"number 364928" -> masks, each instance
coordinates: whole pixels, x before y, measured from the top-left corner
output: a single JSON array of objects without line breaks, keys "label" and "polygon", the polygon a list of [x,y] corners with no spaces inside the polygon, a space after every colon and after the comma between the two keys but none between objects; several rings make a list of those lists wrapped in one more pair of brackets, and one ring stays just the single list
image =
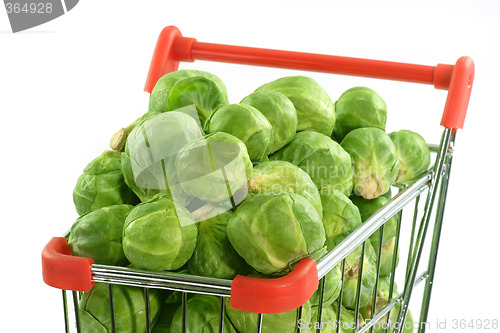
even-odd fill
[{"label": "number 364928", "polygon": [[52,3],[45,3],[39,2],[37,3],[34,2],[30,3],[5,3],[6,9],[8,14],[15,13],[15,14],[24,13],[29,14],[50,14],[53,10]]}]

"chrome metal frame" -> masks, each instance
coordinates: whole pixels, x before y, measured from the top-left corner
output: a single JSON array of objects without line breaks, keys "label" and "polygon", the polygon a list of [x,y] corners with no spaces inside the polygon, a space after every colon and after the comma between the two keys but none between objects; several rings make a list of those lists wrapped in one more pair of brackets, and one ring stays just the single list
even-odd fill
[{"label": "chrome metal frame", "polygon": [[[374,232],[380,229],[381,234],[379,247],[377,263],[377,277],[373,295],[377,294],[384,224],[397,213],[398,219],[395,249],[399,246],[403,208],[415,201],[412,227],[406,267],[404,290],[395,296],[394,280],[396,272],[396,263],[398,251],[394,251],[391,276],[389,304],[376,313],[376,296],[372,305],[372,317],[367,324],[357,326],[355,332],[372,332],[374,324],[385,316],[390,317],[390,313],[396,305],[400,304],[394,332],[401,333],[408,311],[408,307],[415,286],[425,281],[418,328],[418,332],[425,332],[427,318],[436,267],[438,250],[450,173],[455,135],[450,129],[444,129],[440,145],[429,145],[431,151],[437,154],[432,168],[411,185],[399,189],[399,193],[387,204],[375,213],[335,248],[320,260],[317,264],[320,294],[320,300],[324,298],[325,282],[325,275],[336,266],[340,264],[342,268],[342,287],[338,302],[342,304],[342,294],[344,277],[345,259],[351,252],[361,246],[362,250],[361,260],[363,260],[366,241]],[[149,288],[174,290],[182,292],[183,330],[185,329],[187,293],[196,293],[213,295],[221,298],[220,322],[224,321],[224,297],[230,297],[232,280],[209,278],[182,274],[155,272],[129,268],[93,264],[92,269],[94,282],[108,283],[109,288],[113,333],[114,329],[112,286],[118,284],[144,288],[146,303],[149,303]],[[432,240],[430,246],[430,253],[426,271],[418,273],[418,268],[422,257],[426,236],[434,209],[437,195],[438,201],[435,211],[435,220]],[[80,332],[78,313],[79,293],[72,291],[72,299],[76,331]],[[63,289],[63,301],[66,332],[70,332],[69,300],[66,293]],[[355,318],[358,318],[363,263],[361,262],[358,278],[357,291],[358,300],[355,311]],[[427,192],[422,216],[419,220],[419,209],[420,197]],[[259,313],[257,333],[261,331],[263,315]],[[319,308],[317,321],[321,322],[323,308]],[[337,322],[339,322],[341,306],[337,308]],[[302,306],[298,312],[298,321],[302,316]],[[148,331],[151,330],[147,313]],[[220,325],[219,332],[223,333],[223,325]],[[302,331],[297,326],[297,332]]]}]

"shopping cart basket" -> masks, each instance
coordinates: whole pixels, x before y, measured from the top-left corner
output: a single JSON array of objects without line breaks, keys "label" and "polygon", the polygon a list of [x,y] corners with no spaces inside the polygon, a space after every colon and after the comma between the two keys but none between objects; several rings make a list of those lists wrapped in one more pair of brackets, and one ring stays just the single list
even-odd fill
[{"label": "shopping cart basket", "polygon": [[[360,246],[364,254],[367,239],[378,229],[382,234],[385,223],[394,215],[398,218],[395,249],[401,244],[403,207],[414,205],[405,270],[402,276],[404,287],[399,294],[394,288],[396,272],[397,250],[393,254],[388,305],[376,310],[378,271],[380,266],[382,239],[373,247],[379,247],[377,263],[377,282],[374,287],[371,320],[360,324],[357,320],[353,331],[362,332],[373,330],[373,325],[397,306],[397,321],[393,327],[395,332],[402,332],[408,311],[408,306],[416,285],[422,282],[425,286],[422,295],[420,315],[414,326],[420,333],[425,331],[436,264],[439,243],[457,129],[463,127],[471,91],[474,73],[474,62],[468,57],[460,57],[455,65],[441,64],[431,66],[307,53],[205,43],[182,36],[177,27],[169,26],[161,32],[153,56],[145,88],[150,93],[158,79],[165,73],[177,70],[179,62],[192,62],[202,60],[356,76],[428,84],[448,92],[441,123],[444,128],[438,145],[428,144],[434,156],[434,164],[422,177],[409,186],[399,188],[398,194],[368,219],[341,243],[318,262],[308,259],[302,259],[292,272],[286,276],[274,279],[264,279],[242,276],[229,280],[179,274],[146,271],[137,269],[94,264],[91,258],[71,256],[65,237],[54,237],[42,251],[43,278],[48,285],[62,289],[66,332],[74,330],[79,331],[78,304],[80,293],[87,291],[97,282],[107,283],[109,290],[111,326],[115,331],[113,307],[113,285],[126,285],[144,288],[146,303],[146,323],[148,332],[152,330],[149,323],[148,296],[152,288],[173,290],[182,292],[183,330],[185,326],[187,293],[196,293],[220,296],[220,325],[219,332],[223,332],[224,308],[224,298],[230,298],[231,306],[235,309],[258,313],[257,332],[260,332],[263,314],[283,312],[298,308],[298,321],[302,314],[302,306],[319,287],[321,301],[325,290],[325,275],[339,264],[344,268],[347,256]],[[433,226],[433,234],[425,270],[418,272],[423,255],[426,235]],[[358,276],[355,318],[359,315],[359,299],[364,255],[362,255]],[[320,306],[316,320],[321,323],[322,310]],[[337,312],[337,322],[340,317],[340,305]],[[67,291],[72,291],[72,297],[68,298]],[[303,328],[297,325],[298,333]],[[74,313],[68,309],[74,306]]]}]

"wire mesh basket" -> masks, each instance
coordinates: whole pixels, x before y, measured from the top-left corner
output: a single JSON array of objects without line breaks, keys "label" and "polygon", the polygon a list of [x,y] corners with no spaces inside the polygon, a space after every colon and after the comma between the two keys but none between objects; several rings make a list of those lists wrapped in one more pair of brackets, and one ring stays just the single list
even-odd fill
[{"label": "wire mesh basket", "polygon": [[[188,294],[205,294],[220,297],[218,332],[224,332],[227,302],[233,309],[256,313],[256,332],[266,332],[263,322],[268,314],[280,313],[297,309],[294,325],[297,332],[398,332],[425,331],[432,289],[457,129],[463,127],[473,81],[474,65],[470,58],[462,57],[453,65],[429,66],[374,60],[206,43],[199,42],[195,39],[183,37],[177,28],[170,26],[161,31],[154,53],[145,89],[149,93],[159,78],[165,73],[177,70],[179,62],[201,60],[311,71],[428,84],[448,92],[441,123],[443,129],[440,144],[428,144],[433,156],[433,163],[427,172],[409,186],[394,188],[399,192],[336,247],[320,260],[302,259],[292,272],[280,278],[264,279],[239,275],[231,280],[96,264],[89,258],[72,256],[65,237],[53,237],[42,252],[43,279],[47,284],[62,290],[66,332],[81,332],[78,304],[83,292],[89,291],[95,283],[103,283],[107,285],[110,327],[112,332],[118,332],[114,300],[117,286],[125,285],[143,288],[145,332],[153,332],[151,313],[151,290],[166,290],[179,292],[182,311],[182,332],[186,332],[186,321],[190,314],[187,308]],[[354,323],[343,323],[341,310],[347,258],[353,251],[361,251],[360,261],[357,269],[355,302],[353,307]],[[379,242],[371,243],[376,252],[376,277],[368,309],[360,320],[364,260],[370,237],[376,232],[380,233]],[[396,233],[393,246],[397,249],[407,247],[406,251],[393,251],[388,264],[390,272],[384,280],[388,287],[383,301],[379,300],[380,275],[384,228],[391,219],[396,221]],[[342,276],[335,316],[326,318],[322,304],[328,288],[326,275],[339,265]],[[419,316],[411,326],[405,325],[415,287],[420,284],[424,285],[421,296]],[[319,303],[313,318],[303,319],[303,306],[317,290],[319,291]],[[428,254],[424,251],[425,241],[429,228],[433,229]],[[402,290],[396,291],[396,280],[402,281]],[[398,260],[405,264],[396,270]]]}]

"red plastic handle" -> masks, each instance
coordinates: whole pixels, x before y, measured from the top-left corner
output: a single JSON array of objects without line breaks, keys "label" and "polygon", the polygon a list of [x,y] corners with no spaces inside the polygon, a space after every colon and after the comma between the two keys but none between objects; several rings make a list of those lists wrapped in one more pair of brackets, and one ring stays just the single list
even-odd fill
[{"label": "red plastic handle", "polygon": [[69,247],[65,238],[61,237],[53,237],[45,247],[42,252],[42,273],[44,282],[48,285],[59,289],[79,291],[89,291],[94,284],[92,281],[92,274],[91,267],[94,262],[91,258],[72,256]]},{"label": "red plastic handle", "polygon": [[183,37],[179,30],[173,26],[168,26],[162,30],[157,42],[144,91],[151,92],[158,79],[166,73],[177,70],[180,61],[193,62],[197,60],[202,60],[271,67],[339,74],[410,82],[433,85],[437,89],[449,90],[448,97],[441,124],[448,128],[462,128],[469,101],[474,72],[474,66],[472,60],[467,57],[461,57],[455,65],[440,64],[432,66],[367,59],[298,52],[198,42],[196,39]]},{"label": "red plastic handle", "polygon": [[474,63],[472,59],[468,57],[460,57],[456,63],[450,79],[447,98],[441,122],[441,125],[447,128],[455,129],[463,127],[471,93],[472,86],[474,78]]},{"label": "red plastic handle", "polygon": [[239,310],[258,313],[278,313],[292,310],[297,308],[307,302],[318,287],[318,275],[316,263],[313,259],[304,258],[298,264],[292,272],[285,276],[273,279],[265,279],[242,276],[239,275],[234,278],[231,287],[231,295],[230,299],[231,305],[234,309]]}]

